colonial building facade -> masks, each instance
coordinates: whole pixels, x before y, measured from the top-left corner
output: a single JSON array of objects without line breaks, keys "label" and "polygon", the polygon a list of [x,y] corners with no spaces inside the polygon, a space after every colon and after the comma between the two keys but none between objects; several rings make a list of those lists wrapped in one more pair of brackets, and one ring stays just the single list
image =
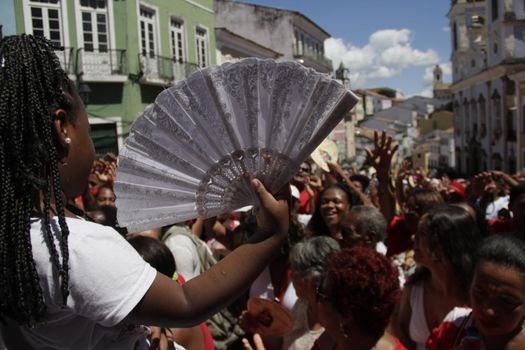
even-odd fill
[{"label": "colonial building facade", "polygon": [[15,16],[14,24],[1,15],[3,34],[29,33],[44,36],[65,49],[57,51],[62,66],[83,93],[92,127],[92,136],[98,153],[103,154],[107,151],[118,152],[118,147],[133,122],[162,89],[185,77],[199,68],[216,63],[213,0],[128,0],[124,1],[102,0],[6,0]]},{"label": "colonial building facade", "polygon": [[294,60],[323,73],[332,73],[333,69],[332,62],[325,57],[324,42],[331,35],[310,19],[299,12],[295,11],[228,0],[214,0],[216,18],[215,19],[216,27],[226,30],[245,40],[255,43],[261,47],[277,53],[280,60]]},{"label": "colonial building facade", "polygon": [[453,82],[451,89],[453,96],[456,166],[460,173],[471,175],[487,169],[500,169],[513,173],[523,168],[525,163],[524,112],[524,102],[523,98],[525,85],[524,75],[525,67],[525,10],[523,1],[513,0],[453,0],[448,15],[451,30]]}]

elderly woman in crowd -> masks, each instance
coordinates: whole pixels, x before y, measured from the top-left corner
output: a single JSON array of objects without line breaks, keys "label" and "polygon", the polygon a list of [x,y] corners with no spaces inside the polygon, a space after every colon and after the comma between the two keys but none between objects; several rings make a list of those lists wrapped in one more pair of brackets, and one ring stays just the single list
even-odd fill
[{"label": "elderly woman in crowd", "polygon": [[[324,328],[319,324],[317,309],[316,288],[324,274],[324,267],[327,257],[335,252],[339,251],[339,244],[332,238],[325,236],[304,239],[292,247],[290,255],[290,264],[292,272],[292,281],[296,291],[298,299],[291,311],[294,321],[294,323],[290,331],[282,337],[276,338],[264,337],[264,346],[268,349],[299,350],[306,349],[311,349],[317,338],[324,332]],[[254,320],[246,319],[247,313],[243,317],[243,323],[248,330],[252,325],[248,324]],[[245,349],[251,349],[249,342],[244,339]],[[258,349],[262,349],[263,345],[259,344]]]},{"label": "elderly woman in crowd", "polygon": [[382,254],[386,254],[386,247],[383,242],[386,236],[387,223],[383,215],[379,209],[372,206],[359,205],[351,208],[348,214],[342,219],[342,239],[341,243],[342,247],[347,248],[358,246],[362,246],[374,249]]}]

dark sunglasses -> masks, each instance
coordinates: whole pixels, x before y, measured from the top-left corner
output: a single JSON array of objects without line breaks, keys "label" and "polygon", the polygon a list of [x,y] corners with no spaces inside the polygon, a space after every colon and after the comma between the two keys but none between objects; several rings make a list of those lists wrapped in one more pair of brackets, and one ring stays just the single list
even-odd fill
[{"label": "dark sunglasses", "polygon": [[312,170],[308,167],[300,167],[299,171],[300,170],[305,172],[309,172]]}]

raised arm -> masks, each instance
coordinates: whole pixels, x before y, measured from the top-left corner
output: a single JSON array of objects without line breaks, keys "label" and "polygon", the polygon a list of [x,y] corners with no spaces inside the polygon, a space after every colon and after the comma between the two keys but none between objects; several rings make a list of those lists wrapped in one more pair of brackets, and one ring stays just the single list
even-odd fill
[{"label": "raised arm", "polygon": [[377,178],[379,182],[379,193],[380,209],[384,216],[387,222],[391,221],[395,214],[395,197],[393,189],[390,183],[390,170],[392,158],[394,154],[398,149],[398,145],[392,146],[392,137],[387,137],[386,132],[382,132],[380,137],[376,131],[374,133],[374,149],[372,150],[365,148],[370,164],[376,169]]},{"label": "raised arm", "polygon": [[519,183],[518,181],[508,174],[502,171],[501,171],[494,170],[490,172],[495,180],[502,178],[501,179],[511,187],[517,186]]},{"label": "raised arm", "polygon": [[168,327],[186,327],[200,323],[233,301],[247,289],[250,284],[280,251],[281,245],[286,238],[289,226],[289,214],[287,201],[290,189],[286,188],[274,197],[267,191],[259,180],[252,180],[252,186],[258,194],[261,204],[257,214],[258,232],[255,234],[262,238],[260,242],[246,244],[236,249],[210,269],[182,286],[159,273],[141,301],[131,314],[131,320],[138,323]]},{"label": "raised arm", "polygon": [[357,194],[364,205],[371,206],[373,205],[370,199],[358,188],[354,184],[346,175],[342,169],[339,164],[335,163],[327,162],[330,170],[330,174],[336,178],[340,181],[345,183]]},{"label": "raised arm", "polygon": [[396,178],[395,192],[398,203],[401,205],[405,202],[406,198],[405,197],[404,186],[403,181],[409,173],[410,165],[408,161],[404,160],[401,164],[398,171]]},{"label": "raised arm", "polygon": [[473,205],[478,205],[484,212],[487,206],[493,199],[490,190],[494,189],[496,185],[494,181],[490,172],[482,172],[475,175],[472,181],[468,195],[467,201]]}]

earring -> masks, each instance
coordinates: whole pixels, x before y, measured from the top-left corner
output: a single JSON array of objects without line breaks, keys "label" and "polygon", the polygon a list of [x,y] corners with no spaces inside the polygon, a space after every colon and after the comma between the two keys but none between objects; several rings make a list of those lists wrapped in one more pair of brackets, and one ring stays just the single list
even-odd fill
[{"label": "earring", "polygon": [[65,141],[66,144],[71,144],[71,140],[72,142],[71,138],[67,137],[66,137],[64,141]]}]

